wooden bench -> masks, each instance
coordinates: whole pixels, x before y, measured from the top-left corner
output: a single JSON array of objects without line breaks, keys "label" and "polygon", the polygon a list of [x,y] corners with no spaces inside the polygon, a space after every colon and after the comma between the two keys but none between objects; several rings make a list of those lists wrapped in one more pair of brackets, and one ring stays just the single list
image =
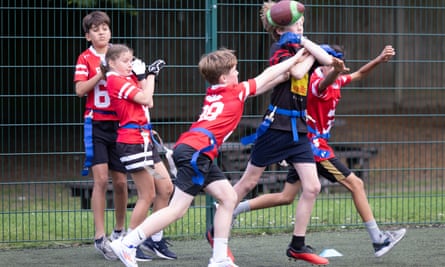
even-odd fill
[{"label": "wooden bench", "polygon": [[[72,198],[73,197],[80,197],[81,203],[81,209],[91,209],[91,201],[93,188],[93,184],[94,184],[93,180],[86,180],[80,181],[69,182],[65,184],[70,188]],[[113,186],[110,180],[107,186],[106,197],[106,207],[113,210],[114,206]],[[128,181],[128,195],[129,197],[138,195],[135,184],[131,181]]]},{"label": "wooden bench", "polygon": [[[228,142],[223,144],[220,150],[217,163],[231,181],[233,185],[240,179],[247,165],[251,151],[250,146],[242,146],[241,144]],[[353,170],[355,174],[363,180],[367,180],[369,176],[369,161],[373,156],[377,154],[377,149],[345,145],[335,145],[333,148],[337,157],[345,163],[349,169]],[[253,191],[253,195],[260,193],[264,193],[280,191],[286,179],[287,172],[287,168],[283,167],[278,164],[274,164],[274,165],[267,167],[258,184],[257,189]],[[322,186],[322,192],[329,193],[329,188],[341,184],[333,183],[321,176],[320,179]]]}]

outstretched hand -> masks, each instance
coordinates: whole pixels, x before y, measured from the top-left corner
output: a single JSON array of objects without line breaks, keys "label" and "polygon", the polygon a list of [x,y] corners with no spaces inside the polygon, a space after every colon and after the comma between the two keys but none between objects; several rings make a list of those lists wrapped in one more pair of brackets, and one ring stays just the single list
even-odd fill
[{"label": "outstretched hand", "polygon": [[386,62],[390,60],[395,54],[395,50],[391,45],[387,45],[382,51],[378,58],[380,62]]},{"label": "outstretched hand", "polygon": [[330,65],[335,69],[333,70],[339,73],[345,73],[350,71],[350,69],[349,68],[345,66],[344,61],[335,57],[333,57],[333,63]]}]

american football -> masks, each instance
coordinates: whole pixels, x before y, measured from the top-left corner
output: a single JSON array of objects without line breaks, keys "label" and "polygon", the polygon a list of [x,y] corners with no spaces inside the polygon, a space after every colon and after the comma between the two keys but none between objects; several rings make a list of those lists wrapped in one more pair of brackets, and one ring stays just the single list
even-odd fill
[{"label": "american football", "polygon": [[301,3],[296,1],[284,0],[285,1],[280,1],[273,5],[267,12],[267,19],[270,24],[276,26],[286,26],[294,24],[298,19],[302,16],[305,9],[304,5]]}]

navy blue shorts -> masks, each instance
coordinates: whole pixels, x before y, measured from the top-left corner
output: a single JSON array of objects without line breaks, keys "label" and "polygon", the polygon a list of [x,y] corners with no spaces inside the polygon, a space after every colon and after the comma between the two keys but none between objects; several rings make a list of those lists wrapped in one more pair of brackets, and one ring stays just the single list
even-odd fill
[{"label": "navy blue shorts", "polygon": [[[318,174],[323,177],[334,183],[344,179],[349,176],[353,172],[349,168],[344,165],[338,158],[332,158],[330,159],[321,161],[316,163],[317,169]],[[300,179],[296,171],[293,167],[290,167],[287,175],[286,182],[293,184]]]},{"label": "navy blue shorts", "polygon": [[92,161],[92,165],[107,163],[110,170],[116,171],[124,173],[126,172],[125,168],[119,158],[119,154],[116,145],[118,122],[116,121],[93,121],[93,129],[92,127],[93,135],[93,142],[94,156]]},{"label": "navy blue shorts", "polygon": [[153,144],[148,144],[147,151],[144,151],[144,144],[129,144],[117,142],[117,146],[120,156],[120,160],[124,165],[127,172],[132,173],[138,172],[145,169],[147,167],[154,168],[154,164],[155,164],[161,161],[161,159],[158,152]]},{"label": "navy blue shorts", "polygon": [[220,180],[227,179],[221,170],[208,156],[204,154],[200,154],[197,160],[197,164],[198,168],[204,177],[204,182],[203,186],[193,183],[192,179],[196,174],[191,164],[191,160],[193,155],[197,150],[187,145],[183,144],[179,144],[174,150],[173,157],[177,170],[177,174],[175,184],[179,189],[193,196],[195,196],[204,188],[209,184],[215,181]]},{"label": "navy blue shorts", "polygon": [[286,160],[289,164],[294,163],[313,163],[315,162],[310,143],[307,137],[306,133],[299,133],[299,139],[296,143],[293,139],[292,132],[272,129],[269,129],[257,139],[252,149],[250,161],[254,166],[263,167]]}]

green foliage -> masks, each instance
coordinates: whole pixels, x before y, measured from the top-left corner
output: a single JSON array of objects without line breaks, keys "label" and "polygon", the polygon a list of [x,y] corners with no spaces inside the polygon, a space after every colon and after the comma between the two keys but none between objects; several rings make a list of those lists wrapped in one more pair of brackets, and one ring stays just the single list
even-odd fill
[{"label": "green foliage", "polygon": [[[109,4],[113,7],[118,7],[125,10],[133,16],[135,16],[139,13],[135,11],[135,7],[132,5],[130,1],[124,0],[103,0],[104,2]],[[100,0],[67,0],[68,5],[70,5],[82,7],[88,7],[93,8],[98,7]]]}]

